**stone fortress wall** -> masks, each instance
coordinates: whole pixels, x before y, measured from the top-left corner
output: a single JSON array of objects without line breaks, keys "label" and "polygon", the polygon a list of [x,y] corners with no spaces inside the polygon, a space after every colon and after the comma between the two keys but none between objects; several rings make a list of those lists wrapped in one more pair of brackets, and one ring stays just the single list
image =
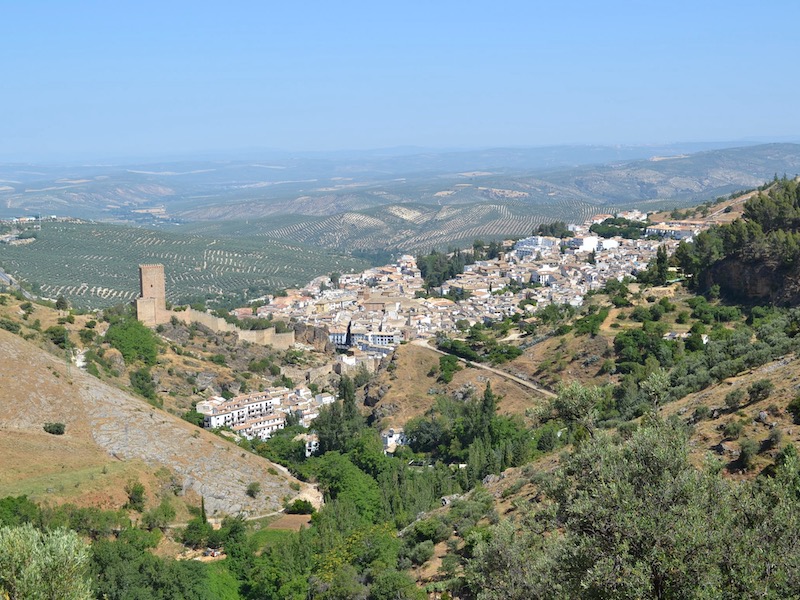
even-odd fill
[{"label": "stone fortress wall", "polygon": [[243,330],[219,317],[189,308],[181,311],[167,310],[166,305],[166,289],[163,265],[156,264],[139,265],[140,297],[136,301],[137,319],[148,327],[152,327],[169,322],[173,317],[186,324],[197,322],[217,333],[224,332],[236,332],[239,340],[261,345],[270,345],[279,350],[291,348],[295,342],[294,330],[284,333],[276,333],[274,328],[259,330]]}]

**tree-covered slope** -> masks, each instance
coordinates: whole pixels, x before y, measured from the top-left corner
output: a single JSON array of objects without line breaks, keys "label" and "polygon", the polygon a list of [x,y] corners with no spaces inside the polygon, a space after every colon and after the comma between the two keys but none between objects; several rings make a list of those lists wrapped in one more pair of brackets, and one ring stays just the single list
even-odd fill
[{"label": "tree-covered slope", "polygon": [[800,187],[796,179],[782,178],[746,202],[742,218],[726,225],[714,227],[700,234],[693,243],[682,243],[676,253],[676,259],[687,275],[694,278],[694,286],[701,290],[708,290],[718,286],[721,293],[729,298],[746,302],[766,302],[783,305],[796,305],[800,299]]}]

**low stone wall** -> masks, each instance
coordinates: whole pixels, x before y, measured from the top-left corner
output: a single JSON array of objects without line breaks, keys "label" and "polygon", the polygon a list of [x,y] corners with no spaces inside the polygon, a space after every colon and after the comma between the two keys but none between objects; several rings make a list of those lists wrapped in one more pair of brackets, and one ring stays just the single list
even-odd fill
[{"label": "low stone wall", "polygon": [[292,347],[295,342],[294,332],[290,331],[285,333],[276,333],[274,328],[260,330],[237,330],[238,334],[240,340],[247,341],[255,344],[266,345],[270,345],[279,350],[284,350]]},{"label": "low stone wall", "polygon": [[208,313],[188,308],[183,311],[170,311],[170,317],[174,316],[187,325],[193,322],[197,322],[216,333],[225,332],[233,332],[237,333],[239,340],[260,345],[269,345],[279,350],[284,350],[292,347],[295,342],[294,330],[284,333],[275,333],[275,327],[261,330],[243,330],[221,318]]}]

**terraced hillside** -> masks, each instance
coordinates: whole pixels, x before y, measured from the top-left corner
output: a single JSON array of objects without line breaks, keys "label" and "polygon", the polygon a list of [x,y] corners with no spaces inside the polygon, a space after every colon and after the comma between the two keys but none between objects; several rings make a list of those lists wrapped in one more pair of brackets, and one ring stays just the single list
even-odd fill
[{"label": "terraced hillside", "polygon": [[77,307],[100,307],[133,300],[138,294],[137,265],[141,263],[161,263],[166,266],[168,298],[172,301],[209,295],[239,296],[250,290],[250,297],[304,283],[316,276],[334,271],[345,272],[363,268],[366,263],[347,257],[339,256],[287,241],[250,237],[211,237],[103,224],[59,223],[44,223],[35,242],[22,246],[3,246],[0,250],[0,262],[5,270],[32,284],[38,284],[42,296],[55,298],[62,293]]},{"label": "terraced hillside", "polygon": [[186,225],[186,230],[198,235],[253,235],[262,240],[281,240],[310,244],[344,252],[350,251],[395,250],[410,252],[469,245],[476,239],[488,240],[527,236],[540,223],[562,219],[581,222],[601,209],[586,202],[538,204],[534,210],[518,201],[504,202],[495,200],[491,203],[434,206],[415,203],[389,205],[358,212],[349,211],[326,217],[292,215],[286,218],[241,222],[205,222]]}]

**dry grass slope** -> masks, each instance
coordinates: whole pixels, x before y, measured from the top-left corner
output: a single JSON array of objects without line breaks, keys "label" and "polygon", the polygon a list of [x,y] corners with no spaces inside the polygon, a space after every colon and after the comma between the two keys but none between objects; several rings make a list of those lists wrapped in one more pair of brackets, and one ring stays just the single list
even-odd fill
[{"label": "dry grass slope", "polygon": [[524,415],[526,410],[536,406],[544,400],[541,396],[522,386],[498,375],[476,368],[464,368],[455,374],[451,383],[445,384],[438,382],[436,376],[427,376],[433,367],[438,369],[440,355],[430,349],[412,344],[400,345],[395,352],[394,371],[382,370],[374,382],[369,386],[371,390],[384,389],[384,395],[376,405],[377,410],[388,415],[383,423],[384,427],[402,427],[409,419],[425,414],[435,403],[437,393],[445,395],[457,391],[467,385],[473,385],[477,395],[482,394],[487,382],[490,382],[493,390],[500,398],[498,410],[501,414]]},{"label": "dry grass slope", "polygon": [[[46,494],[70,487],[97,486],[99,474],[120,474],[113,487],[95,490],[98,500],[120,494],[120,482],[142,470],[152,472],[169,469],[184,492],[204,496],[209,513],[229,513],[265,514],[279,509],[284,498],[297,495],[289,486],[294,479],[275,470],[271,463],[250,453],[245,453],[232,444],[162,411],[73,367],[69,375],[63,362],[14,335],[0,329],[0,446],[4,468],[0,474],[0,492]],[[66,423],[66,435],[58,437],[43,433],[44,422]],[[246,488],[253,480],[261,483],[262,492],[255,500],[246,494]]]}]

